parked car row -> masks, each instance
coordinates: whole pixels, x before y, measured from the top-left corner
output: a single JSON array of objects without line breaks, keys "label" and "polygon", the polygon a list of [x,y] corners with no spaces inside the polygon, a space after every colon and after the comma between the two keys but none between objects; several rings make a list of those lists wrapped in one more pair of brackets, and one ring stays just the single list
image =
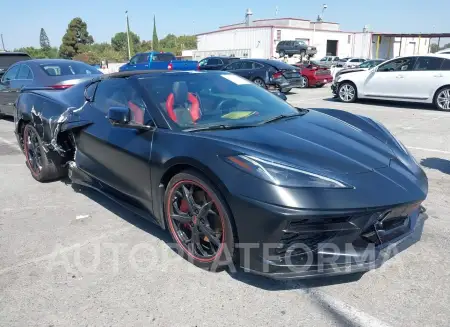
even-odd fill
[{"label": "parked car row", "polygon": [[436,54],[432,55],[425,55],[400,57],[386,61],[370,69],[344,72],[337,76],[332,86],[332,91],[342,102],[354,102],[358,99],[368,98],[373,99],[404,101],[434,104],[439,110],[450,111],[450,55],[446,54]]}]

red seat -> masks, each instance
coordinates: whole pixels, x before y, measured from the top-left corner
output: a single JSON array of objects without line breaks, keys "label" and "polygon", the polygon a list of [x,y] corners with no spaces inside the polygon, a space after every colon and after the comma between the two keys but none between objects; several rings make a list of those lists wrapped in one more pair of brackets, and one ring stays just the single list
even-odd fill
[{"label": "red seat", "polygon": [[128,104],[129,109],[132,111],[133,115],[133,119],[135,123],[143,125],[144,123],[144,113],[143,109],[142,109],[131,101],[129,101]]},{"label": "red seat", "polygon": [[[192,120],[194,123],[199,119],[201,115],[199,105],[199,101],[195,95],[191,93],[187,93],[187,101],[189,102],[190,106],[189,112]],[[175,122],[177,122],[177,116],[174,109],[175,99],[174,93],[170,93],[166,101],[166,109],[170,118]]]}]

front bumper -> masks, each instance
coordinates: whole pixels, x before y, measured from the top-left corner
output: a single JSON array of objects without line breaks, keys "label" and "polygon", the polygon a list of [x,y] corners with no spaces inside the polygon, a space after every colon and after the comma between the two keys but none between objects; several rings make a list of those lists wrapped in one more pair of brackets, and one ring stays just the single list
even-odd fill
[{"label": "front bumper", "polygon": [[334,81],[331,86],[332,93],[335,95],[337,95],[338,83],[335,81]]},{"label": "front bumper", "polygon": [[417,202],[369,210],[334,211],[321,211],[289,209],[242,198],[235,200],[239,203],[233,203],[232,209],[236,216],[236,208],[245,208],[247,215],[255,215],[261,225],[249,227],[246,239],[240,239],[240,265],[245,271],[277,279],[288,279],[338,275],[367,271],[381,266],[385,261],[399,252],[397,247],[409,238],[423,219],[423,213]]}]

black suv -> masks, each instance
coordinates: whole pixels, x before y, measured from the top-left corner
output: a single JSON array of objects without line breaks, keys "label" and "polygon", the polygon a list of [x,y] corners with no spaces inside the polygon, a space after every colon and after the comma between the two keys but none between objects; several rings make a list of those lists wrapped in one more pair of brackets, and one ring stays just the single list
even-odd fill
[{"label": "black suv", "polygon": [[199,69],[202,70],[220,70],[225,66],[235,61],[239,60],[239,58],[235,57],[209,57],[202,59],[199,63]]},{"label": "black suv", "polygon": [[281,57],[285,57],[283,56],[287,55],[291,58],[294,54],[298,54],[304,57],[310,57],[314,56],[317,52],[317,51],[316,47],[310,46],[308,46],[305,42],[301,41],[281,41],[277,44],[276,51],[280,56]]},{"label": "black suv", "polygon": [[32,59],[28,54],[19,52],[0,52],[0,77],[3,75],[10,66],[19,61],[28,60]]}]

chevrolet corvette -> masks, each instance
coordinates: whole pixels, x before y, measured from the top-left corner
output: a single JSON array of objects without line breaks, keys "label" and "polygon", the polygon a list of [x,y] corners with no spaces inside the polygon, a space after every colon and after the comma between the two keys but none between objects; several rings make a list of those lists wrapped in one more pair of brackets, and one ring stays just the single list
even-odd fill
[{"label": "chevrolet corvette", "polygon": [[[73,184],[93,188],[137,214],[156,223],[171,234],[177,251],[197,266],[212,270],[236,264],[251,272],[275,278],[298,278],[366,271],[381,265],[386,248],[408,238],[414,230],[422,213],[421,204],[427,196],[428,184],[426,175],[406,148],[381,124],[369,118],[338,110],[297,108],[240,76],[221,71],[166,71],[142,72],[136,71],[97,76],[65,90],[23,89],[16,103],[15,132],[32,177],[39,182],[55,180],[68,176]],[[331,246],[334,250],[333,260],[323,260]],[[367,256],[367,248],[373,255]]]}]

